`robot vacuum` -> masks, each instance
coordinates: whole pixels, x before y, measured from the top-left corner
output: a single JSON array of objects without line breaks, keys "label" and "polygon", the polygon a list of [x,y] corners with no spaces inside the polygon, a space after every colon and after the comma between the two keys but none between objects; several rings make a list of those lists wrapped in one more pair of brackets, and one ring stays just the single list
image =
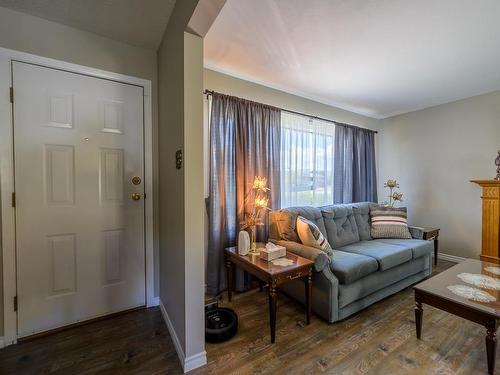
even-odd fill
[{"label": "robot vacuum", "polygon": [[234,310],[226,308],[222,308],[215,306],[216,307],[206,308],[205,315],[205,340],[210,343],[218,343],[226,341],[230,339],[236,335],[238,328],[238,318]]}]

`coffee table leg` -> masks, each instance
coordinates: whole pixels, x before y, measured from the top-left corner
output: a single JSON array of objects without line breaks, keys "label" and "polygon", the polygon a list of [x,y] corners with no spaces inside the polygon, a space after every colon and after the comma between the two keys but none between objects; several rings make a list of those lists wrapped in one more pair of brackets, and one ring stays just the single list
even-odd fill
[{"label": "coffee table leg", "polygon": [[422,324],[423,312],[422,303],[416,299],[415,302],[415,306],[414,311],[415,311],[416,331],[416,335],[419,340],[421,337]]},{"label": "coffee table leg", "polygon": [[494,324],[493,327],[487,327],[486,342],[487,361],[488,369],[488,374],[494,374],[495,365],[496,349],[497,344],[496,331],[496,327]]},{"label": "coffee table leg", "polygon": [[306,301],[306,321],[308,325],[310,324],[312,299],[311,301],[312,293],[312,274],[310,271],[308,275],[305,279],[305,283]]},{"label": "coffee table leg", "polygon": [[269,284],[269,301],[270,323],[271,343],[275,343],[275,338],[276,316],[276,311],[277,295],[275,286],[271,284],[270,286]]},{"label": "coffee table leg", "polygon": [[227,285],[228,301],[231,302],[232,292],[231,294],[232,282],[232,262],[229,260],[227,260],[226,263],[226,267]]}]

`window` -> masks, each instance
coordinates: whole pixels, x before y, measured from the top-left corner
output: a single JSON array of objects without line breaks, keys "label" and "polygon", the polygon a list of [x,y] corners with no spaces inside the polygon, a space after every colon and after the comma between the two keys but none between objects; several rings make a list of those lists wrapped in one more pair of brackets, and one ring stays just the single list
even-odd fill
[{"label": "window", "polygon": [[281,118],[281,169],[280,173],[281,183],[281,207],[302,206],[319,206],[333,204],[333,163],[335,128],[333,123],[282,111]]}]

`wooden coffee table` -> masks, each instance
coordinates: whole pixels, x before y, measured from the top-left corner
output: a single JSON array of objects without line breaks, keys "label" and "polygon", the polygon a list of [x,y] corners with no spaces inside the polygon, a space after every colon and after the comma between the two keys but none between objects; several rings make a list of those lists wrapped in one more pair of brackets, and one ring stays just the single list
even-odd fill
[{"label": "wooden coffee table", "polygon": [[249,255],[243,256],[238,254],[236,247],[226,248],[226,258],[227,284],[228,300],[231,301],[232,276],[233,272],[232,267],[233,263],[257,278],[261,281],[269,284],[269,303],[270,323],[271,343],[275,342],[276,313],[277,293],[277,288],[282,285],[292,280],[303,278],[305,283],[306,309],[306,322],[310,325],[312,289],[312,268],[314,264],[312,261],[294,254],[287,252],[286,258],[292,260],[294,264],[287,266],[277,266],[270,262],[260,259],[258,255]]},{"label": "wooden coffee table", "polygon": [[[489,374],[494,374],[497,339],[496,334],[500,319],[500,291],[495,285],[500,279],[500,268],[498,264],[489,263],[470,259],[451,267],[447,270],[436,275],[414,287],[415,297],[416,338],[421,339],[423,311],[423,304],[427,304],[476,323],[483,325],[486,329],[486,347],[488,370]],[[492,285],[484,284],[490,281]]]}]

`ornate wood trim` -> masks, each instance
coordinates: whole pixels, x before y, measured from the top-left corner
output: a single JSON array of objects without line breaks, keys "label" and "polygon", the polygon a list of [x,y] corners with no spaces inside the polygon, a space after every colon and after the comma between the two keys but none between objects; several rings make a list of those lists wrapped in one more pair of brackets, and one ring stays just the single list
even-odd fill
[{"label": "ornate wood trim", "polygon": [[481,186],[500,186],[500,180],[470,180],[470,182],[475,183]]},{"label": "ornate wood trim", "polygon": [[481,260],[500,263],[500,180],[472,180],[471,182],[475,183],[482,187],[482,231]]}]

